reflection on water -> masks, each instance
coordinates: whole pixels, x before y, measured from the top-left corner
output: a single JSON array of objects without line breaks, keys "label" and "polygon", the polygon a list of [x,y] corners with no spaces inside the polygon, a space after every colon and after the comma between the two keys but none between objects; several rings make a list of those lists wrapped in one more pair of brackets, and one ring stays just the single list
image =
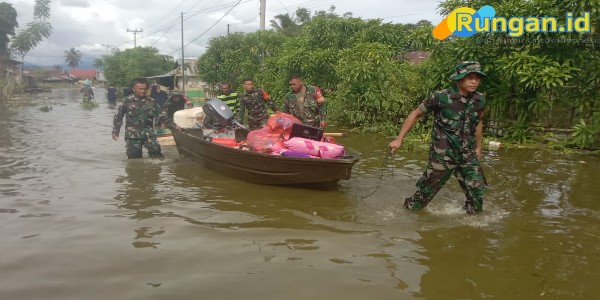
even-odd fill
[{"label": "reflection on water", "polygon": [[[399,152],[390,159],[380,188],[368,198],[360,198],[375,190],[389,139],[378,135],[353,135],[339,140],[362,153],[350,179],[327,191],[251,184],[224,177],[179,155],[174,147],[164,147],[165,159],[126,160],[123,140],[115,142],[110,137],[114,109],[103,103],[102,90],[94,91],[101,106],[90,111],[81,109],[78,90],[66,89],[24,100],[27,106],[0,110],[0,233],[1,271],[0,289],[3,299],[41,299],[49,295],[62,299],[197,299],[200,294],[207,299],[368,299],[376,295],[381,299],[593,299],[600,291],[595,284],[600,248],[599,204],[596,196],[600,191],[597,179],[600,157],[520,149],[505,149],[485,153],[483,164],[490,187],[482,215],[468,216],[461,210],[464,195],[455,180],[450,180],[425,210],[410,213],[402,208],[403,199],[411,195],[426,163],[425,153]],[[41,104],[53,106],[46,112],[39,111]]]}]

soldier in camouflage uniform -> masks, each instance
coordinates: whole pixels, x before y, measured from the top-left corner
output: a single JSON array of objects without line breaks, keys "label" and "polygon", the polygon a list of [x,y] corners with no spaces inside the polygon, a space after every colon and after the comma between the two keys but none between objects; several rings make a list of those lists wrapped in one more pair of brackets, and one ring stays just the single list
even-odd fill
[{"label": "soldier in camouflage uniform", "polygon": [[169,120],[173,120],[175,112],[187,108],[191,108],[193,105],[188,99],[184,97],[178,89],[173,89],[171,93],[170,97],[162,107],[162,110],[166,113]]},{"label": "soldier in camouflage uniform", "polygon": [[266,123],[268,117],[266,107],[265,109],[265,104],[267,105],[276,113],[278,110],[277,106],[267,93],[263,90],[255,87],[252,79],[248,78],[244,81],[244,86],[245,92],[240,96],[239,115],[240,122],[242,121],[246,110],[248,110],[248,123],[250,131],[262,128]]},{"label": "soldier in camouflage uniform", "polygon": [[90,85],[89,80],[86,80],[83,85],[84,86],[80,89],[80,93],[84,94],[83,95],[83,100],[84,102],[93,100],[94,98],[94,93],[92,88]]},{"label": "soldier in camouflage uniform", "polygon": [[149,86],[147,80],[143,79],[135,79],[132,86],[133,94],[123,100],[123,102],[118,108],[113,119],[113,125],[112,138],[117,141],[120,130],[123,123],[123,117],[126,116],[125,129],[126,153],[129,158],[142,158],[142,146],[146,147],[150,157],[163,157],[160,146],[157,140],[154,130],[154,119],[158,118],[161,124],[169,123],[175,125],[169,121],[165,112],[162,112],[160,107],[152,97],[145,96]]},{"label": "soldier in camouflage uniform", "polygon": [[326,128],[326,113],[327,105],[326,101],[318,87],[310,86],[305,85],[302,79],[299,75],[291,75],[289,82],[291,90],[284,98],[284,112],[291,114],[303,122],[304,125],[323,128]]},{"label": "soldier in camouflage uniform", "polygon": [[455,86],[439,92],[435,92],[407,117],[397,138],[388,145],[392,152],[401,147],[403,139],[419,117],[433,112],[434,124],[427,168],[416,184],[418,190],[410,197],[405,200],[404,205],[408,210],[419,210],[425,207],[447,181],[452,174],[457,178],[466,198],[464,209],[470,214],[481,211],[483,206],[483,198],[487,185],[480,163],[483,126],[482,121],[486,99],[482,94],[476,91],[482,78],[486,76],[482,71],[479,62],[467,61],[458,64],[454,73],[450,78],[456,82]]}]

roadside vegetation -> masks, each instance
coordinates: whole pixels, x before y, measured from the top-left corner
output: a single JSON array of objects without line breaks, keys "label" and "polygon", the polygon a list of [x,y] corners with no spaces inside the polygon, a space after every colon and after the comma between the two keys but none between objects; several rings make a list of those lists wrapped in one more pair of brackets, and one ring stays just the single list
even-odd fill
[{"label": "roadside vegetation", "polygon": [[[252,77],[279,101],[287,90],[287,77],[293,73],[300,73],[309,84],[317,85],[323,89],[329,102],[328,112],[335,125],[363,132],[375,132],[396,135],[405,117],[431,92],[448,87],[451,83],[448,77],[458,60],[478,60],[488,75],[481,87],[490,104],[486,120],[489,130],[488,134],[510,144],[542,143],[557,149],[572,147],[584,149],[598,149],[600,145],[600,117],[598,101],[600,97],[600,35],[597,27],[600,22],[600,3],[592,1],[478,1],[449,0],[440,2],[440,10],[444,15],[461,6],[477,7],[492,5],[499,16],[556,16],[560,19],[567,11],[579,16],[585,11],[591,12],[592,33],[581,34],[539,33],[535,34],[527,33],[519,38],[510,38],[505,34],[478,34],[471,38],[452,38],[442,41],[435,40],[430,33],[434,26],[425,20],[414,24],[392,24],[377,20],[363,20],[347,14],[337,15],[333,9],[312,15],[305,9],[299,9],[293,19],[288,15],[279,15],[273,22],[273,31],[249,33],[237,33],[212,39],[206,52],[198,61],[200,78],[212,86],[225,80],[240,89],[244,77]],[[405,57],[412,51],[425,51],[430,57],[418,65]],[[412,133],[419,141],[429,130],[431,121],[420,122]]]}]

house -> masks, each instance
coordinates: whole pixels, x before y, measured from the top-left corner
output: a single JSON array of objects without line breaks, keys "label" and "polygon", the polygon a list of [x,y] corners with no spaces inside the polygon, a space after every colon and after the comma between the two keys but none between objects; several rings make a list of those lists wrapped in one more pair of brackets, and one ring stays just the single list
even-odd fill
[{"label": "house", "polygon": [[68,73],[75,78],[76,78],[80,81],[86,80],[90,80],[93,84],[97,79],[97,71],[93,69],[71,69]]},{"label": "house", "polygon": [[2,63],[2,65],[0,69],[6,73],[1,77],[11,77],[19,79],[22,77],[21,66],[21,62],[11,59],[3,59],[5,60],[0,59]]},{"label": "house", "polygon": [[[196,65],[197,59],[185,59],[185,88],[186,96],[193,98],[204,98],[204,89],[206,84],[198,78],[198,74]],[[165,74],[145,77],[161,85],[172,89],[176,88],[182,91],[183,87],[184,77],[182,75],[181,66],[175,69]],[[178,60],[178,64],[181,65],[181,60]]]},{"label": "house", "polygon": [[79,79],[78,78],[70,74],[65,70],[53,70],[46,76],[42,79],[46,82],[75,82]]}]

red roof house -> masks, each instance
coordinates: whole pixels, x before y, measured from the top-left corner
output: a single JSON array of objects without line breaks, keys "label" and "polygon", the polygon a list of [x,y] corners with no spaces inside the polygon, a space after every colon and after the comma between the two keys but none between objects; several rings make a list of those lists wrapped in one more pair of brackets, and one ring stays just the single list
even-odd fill
[{"label": "red roof house", "polygon": [[96,79],[97,73],[97,71],[93,69],[89,70],[77,69],[71,69],[71,70],[67,72],[72,76],[77,78],[81,80],[83,80],[87,79],[92,80]]}]

